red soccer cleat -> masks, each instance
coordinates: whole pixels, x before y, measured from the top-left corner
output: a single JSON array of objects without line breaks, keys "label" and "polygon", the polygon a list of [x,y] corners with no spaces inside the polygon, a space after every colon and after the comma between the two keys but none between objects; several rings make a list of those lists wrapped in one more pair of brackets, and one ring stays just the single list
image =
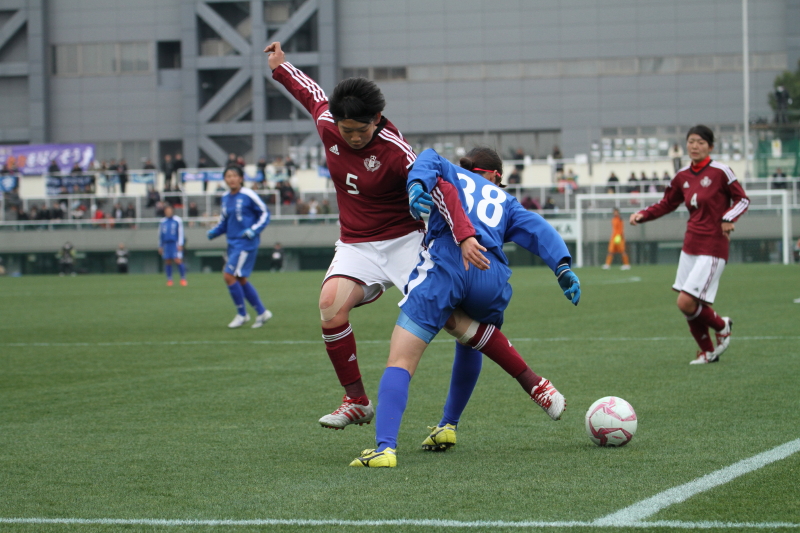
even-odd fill
[{"label": "red soccer cleat", "polygon": [[180,281],[180,285],[185,287],[186,286],[188,285],[187,281],[185,279],[181,279]]},{"label": "red soccer cleat", "polygon": [[169,287],[173,286],[173,282],[172,280],[168,280],[166,284]]}]

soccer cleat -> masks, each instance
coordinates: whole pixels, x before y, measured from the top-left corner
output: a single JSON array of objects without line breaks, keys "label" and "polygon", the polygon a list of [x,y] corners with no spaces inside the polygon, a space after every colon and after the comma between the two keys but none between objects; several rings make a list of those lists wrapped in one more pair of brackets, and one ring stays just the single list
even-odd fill
[{"label": "soccer cleat", "polygon": [[273,314],[269,310],[265,310],[263,314],[257,315],[254,324],[250,327],[253,329],[259,328],[263,326],[266,322],[272,318]]},{"label": "soccer cleat", "polygon": [[531,394],[532,400],[545,410],[552,420],[559,420],[562,414],[566,409],[566,401],[563,395],[551,384],[549,380],[542,378],[539,384],[532,389]]},{"label": "soccer cleat", "polygon": [[185,287],[186,286],[188,285],[187,280],[183,279],[180,280],[180,285]]},{"label": "soccer cleat", "polygon": [[630,270],[631,268],[631,266],[629,265],[623,265],[619,268],[623,271]]},{"label": "soccer cleat", "polygon": [[382,452],[378,452],[374,449],[364,450],[361,454],[361,456],[353,460],[349,466],[360,467],[382,468],[383,467],[396,467],[397,462],[395,449],[389,448],[385,448]]},{"label": "soccer cleat", "polygon": [[365,406],[344,395],[343,402],[333,413],[326,415],[319,419],[319,423],[324,427],[335,429],[344,429],[347,425],[354,424],[362,425],[369,424],[374,417],[375,413],[373,404],[370,400]]},{"label": "soccer cleat", "polygon": [[169,287],[173,286],[173,280],[168,280],[166,284]]},{"label": "soccer cleat", "polygon": [[717,346],[714,351],[715,360],[719,358],[722,354],[729,346],[732,327],[732,320],[728,317],[724,317],[722,318],[725,323],[725,327],[720,331],[715,333],[717,342]]},{"label": "soccer cleat", "polygon": [[606,264],[603,264],[601,268],[604,270],[606,270],[610,269],[610,265]]},{"label": "soccer cleat", "polygon": [[233,320],[229,323],[228,327],[232,329],[239,328],[250,320],[249,314],[242,315],[237,314]]},{"label": "soccer cleat", "polygon": [[450,424],[446,424],[443,426],[429,427],[430,435],[422,442],[422,449],[430,451],[445,451],[456,444],[456,434],[457,426]]},{"label": "soccer cleat", "polygon": [[696,358],[690,362],[691,365],[713,363],[718,361],[719,357],[714,351],[710,352],[705,352],[701,350],[697,353]]}]

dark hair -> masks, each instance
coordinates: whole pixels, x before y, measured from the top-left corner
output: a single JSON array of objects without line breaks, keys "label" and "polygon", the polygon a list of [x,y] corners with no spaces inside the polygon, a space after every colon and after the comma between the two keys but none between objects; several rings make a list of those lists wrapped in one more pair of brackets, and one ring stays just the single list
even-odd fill
[{"label": "dark hair", "polygon": [[714,146],[714,134],[712,130],[708,127],[704,125],[697,125],[689,129],[686,138],[693,134],[696,134],[706,141],[710,146]]},{"label": "dark hair", "polygon": [[240,177],[244,178],[244,173],[242,168],[238,165],[227,165],[224,170],[223,175],[223,176],[229,171],[233,171],[239,175]]},{"label": "dark hair", "polygon": [[329,101],[329,109],[335,121],[351,119],[363,123],[370,123],[374,118],[376,114],[383,111],[385,107],[385,99],[378,86],[372,81],[365,78],[347,78],[337,84]]},{"label": "dark hair", "polygon": [[238,175],[241,179],[241,186],[244,187],[245,181],[244,177],[244,173],[242,167],[237,164],[228,164],[224,169],[223,174],[223,178],[228,171],[232,171]]},{"label": "dark hair", "polygon": [[[500,175],[500,180],[502,179],[503,167],[502,160],[495,150],[487,147],[478,146],[473,148],[463,157],[459,161],[459,166],[468,170],[473,171],[479,168],[478,172],[485,171],[497,171]],[[498,186],[504,188],[506,187],[498,180]]]}]

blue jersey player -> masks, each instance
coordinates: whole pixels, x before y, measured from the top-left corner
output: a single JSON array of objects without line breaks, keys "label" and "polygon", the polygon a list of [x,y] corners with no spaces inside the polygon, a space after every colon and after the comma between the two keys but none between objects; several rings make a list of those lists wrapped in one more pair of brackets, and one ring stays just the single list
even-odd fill
[{"label": "blue jersey player", "polygon": [[[398,320],[392,336],[389,359],[379,387],[376,421],[377,449],[366,450],[350,465],[364,467],[396,467],[397,434],[407,402],[410,380],[425,349],[436,334],[443,328],[463,343],[480,350],[513,376],[552,419],[558,420],[566,407],[565,399],[548,380],[535,374],[499,330],[512,292],[508,281],[512,273],[502,247],[504,242],[514,242],[542,258],[554,272],[566,297],[576,306],[581,298],[578,277],[570,269],[571,257],[563,240],[551,225],[538,215],[527,211],[498,185],[503,163],[492,149],[476,148],[460,161],[463,169],[454,165],[431,150],[427,150],[418,157],[408,178],[411,207],[426,212],[423,206],[414,206],[417,188],[430,192],[436,206],[428,223],[427,246],[416,269],[410,275]],[[455,382],[456,375],[469,376],[471,372],[455,372],[443,419],[422,445],[428,449],[444,449],[455,443],[455,425],[470,395],[480,369],[480,359],[460,364],[478,366],[471,383]]]},{"label": "blue jersey player", "polygon": [[173,207],[168,203],[164,209],[165,217],[160,221],[159,228],[159,253],[165,261],[165,271],[167,279],[167,286],[173,286],[172,271],[172,267],[173,263],[178,265],[180,276],[180,284],[185,287],[187,283],[185,276],[185,266],[183,262],[184,236],[184,231],[182,219],[174,213]]},{"label": "blue jersey player", "polygon": [[239,166],[230,166],[225,169],[224,180],[230,189],[221,199],[221,212],[218,224],[207,233],[209,240],[226,233],[228,242],[227,261],[223,271],[223,276],[237,310],[237,315],[227,327],[232,328],[239,328],[250,320],[245,307],[245,298],[256,311],[257,315],[252,328],[259,328],[272,317],[272,313],[264,307],[255,288],[249,283],[248,278],[254,266],[260,241],[260,234],[270,221],[270,214],[264,202],[251,189],[244,187],[244,172]]}]

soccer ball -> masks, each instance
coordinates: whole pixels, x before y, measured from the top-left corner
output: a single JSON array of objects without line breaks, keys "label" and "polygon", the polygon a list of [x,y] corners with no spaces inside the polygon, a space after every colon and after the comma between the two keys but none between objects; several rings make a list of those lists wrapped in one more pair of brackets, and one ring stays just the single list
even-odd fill
[{"label": "soccer ball", "polygon": [[632,406],[626,401],[618,397],[609,396],[600,399],[593,403],[587,412],[585,418],[586,431],[591,441],[600,446],[617,447],[626,445],[633,437],[637,429],[637,416]]}]

